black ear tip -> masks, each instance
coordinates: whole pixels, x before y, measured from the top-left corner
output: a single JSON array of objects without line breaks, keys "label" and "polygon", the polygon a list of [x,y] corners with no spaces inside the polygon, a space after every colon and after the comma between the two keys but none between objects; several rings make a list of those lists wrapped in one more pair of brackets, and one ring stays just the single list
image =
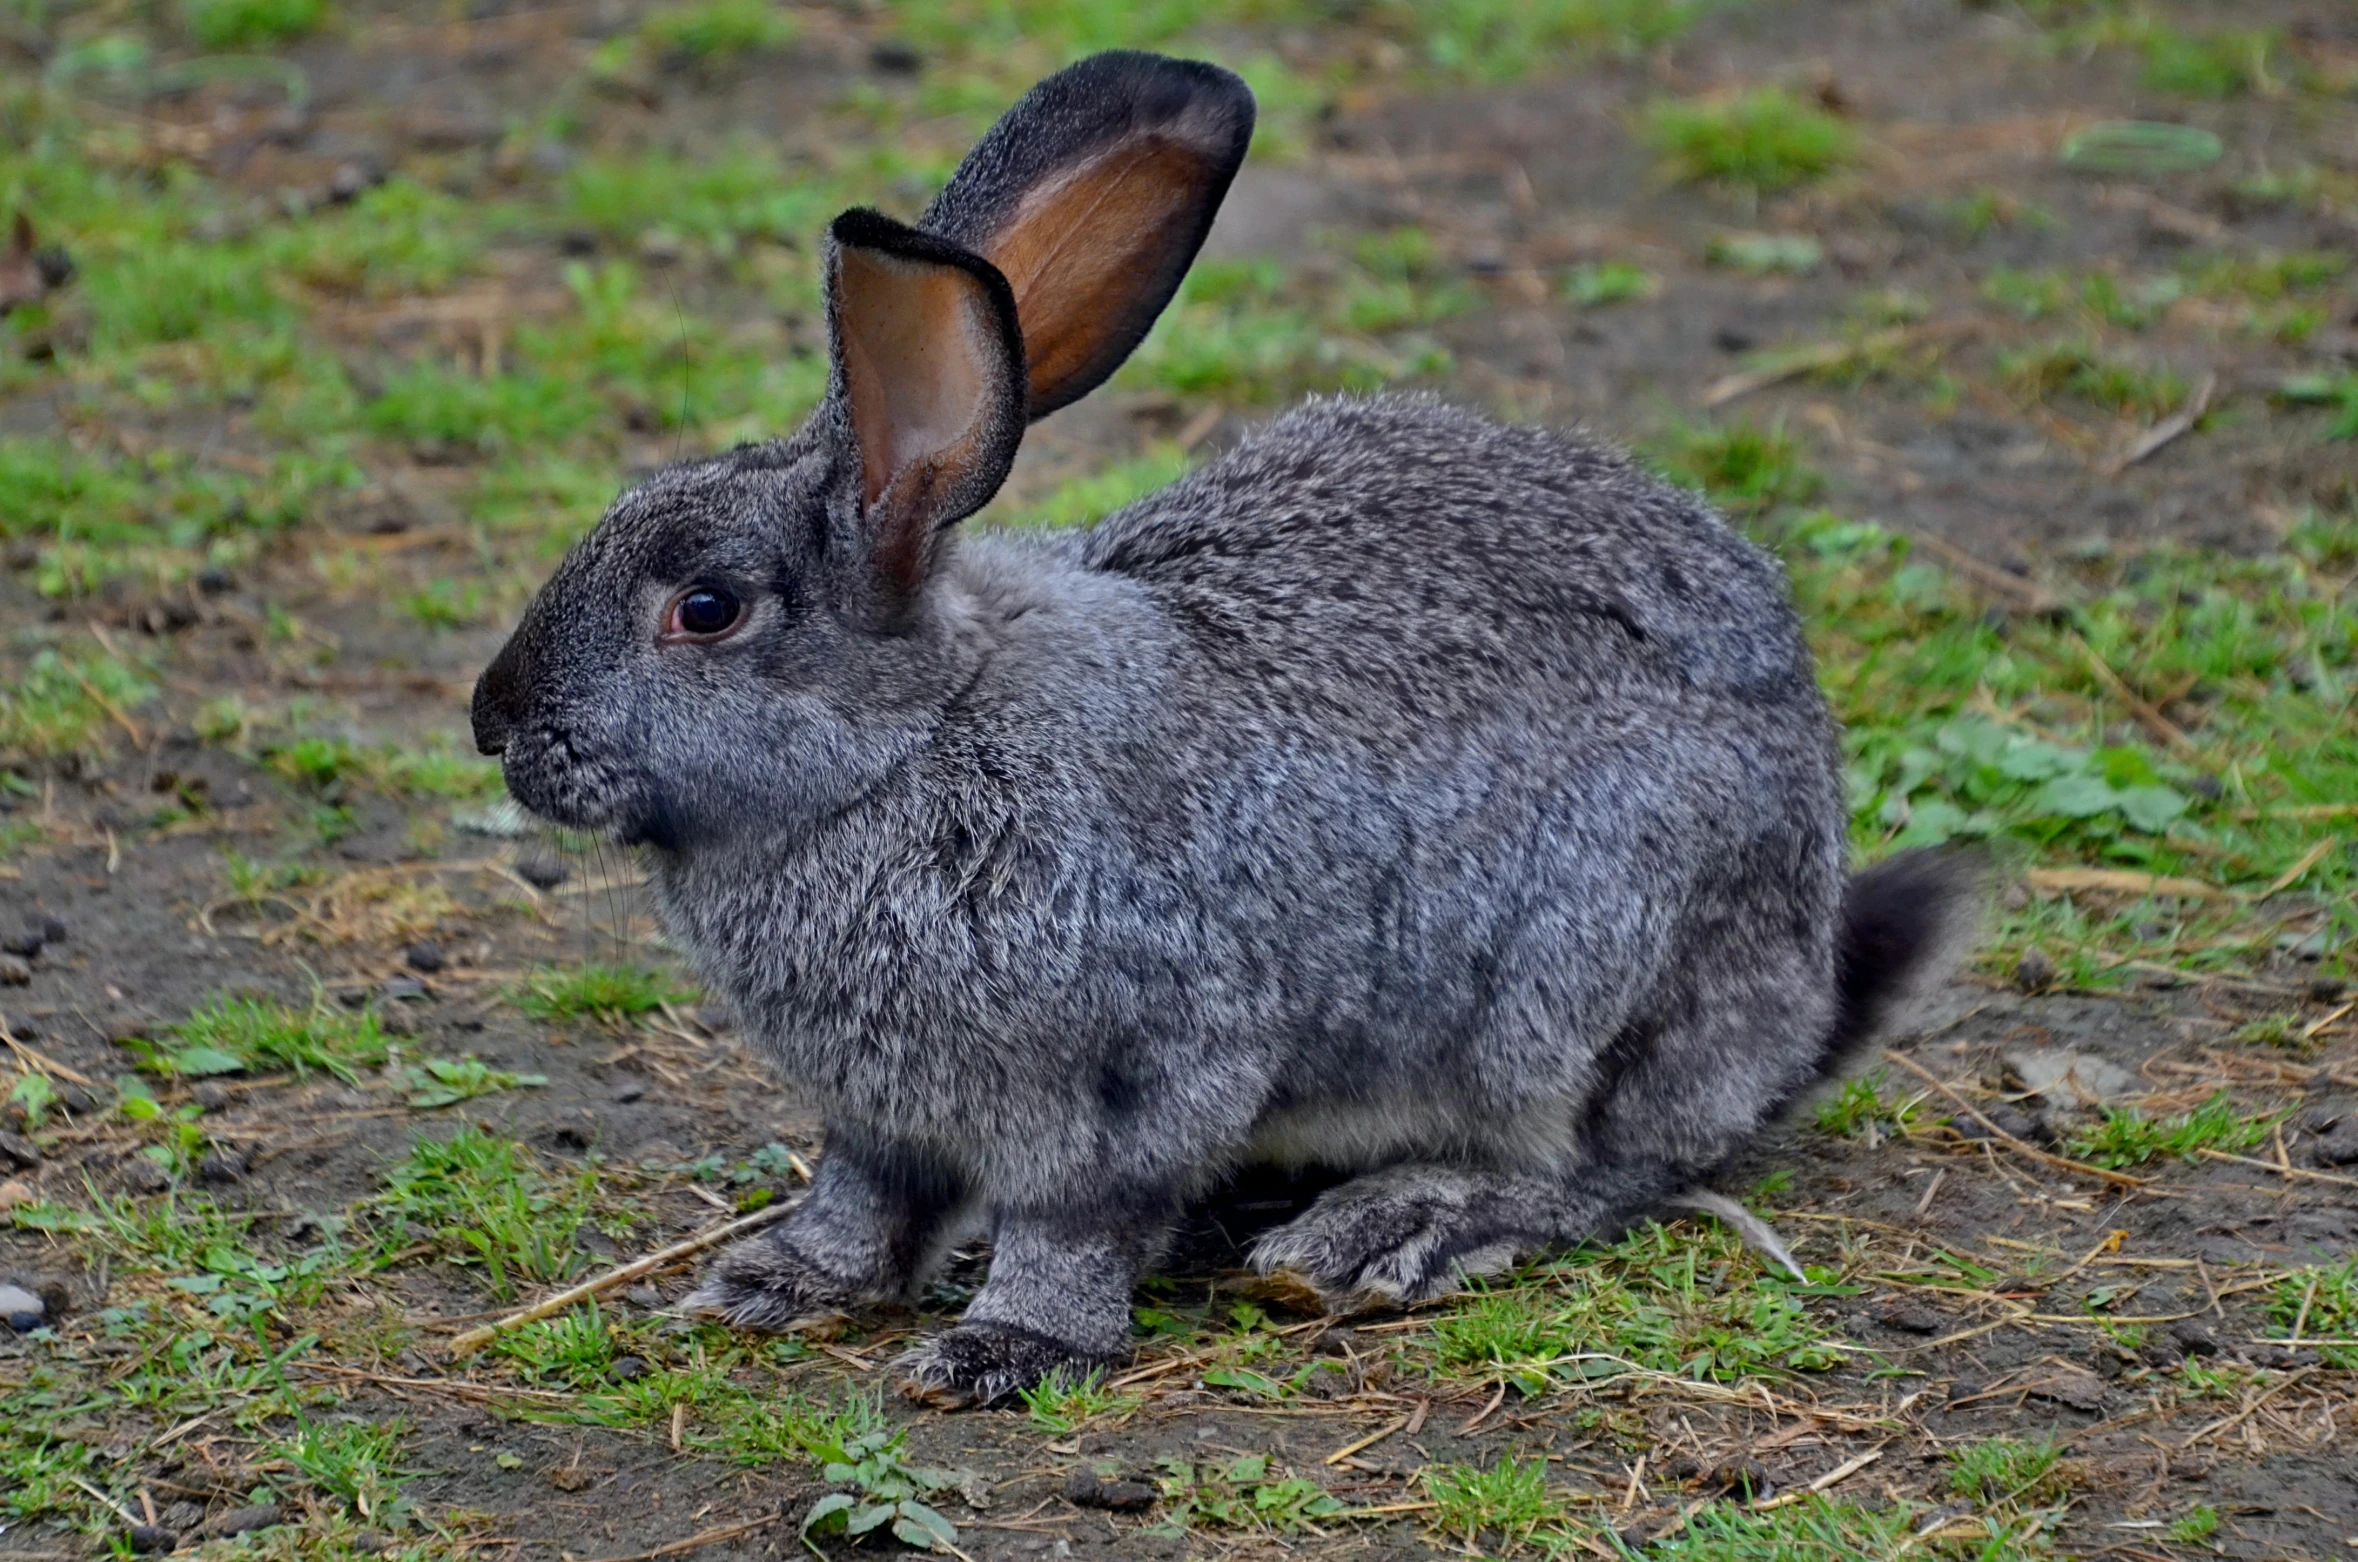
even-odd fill
[{"label": "black ear tip", "polygon": [[1168,125],[1213,150],[1241,159],[1258,115],[1255,95],[1242,77],[1216,64],[1133,50],[1114,50],[1086,58],[1059,74],[1077,95],[1105,104],[1125,106],[1134,125]]}]

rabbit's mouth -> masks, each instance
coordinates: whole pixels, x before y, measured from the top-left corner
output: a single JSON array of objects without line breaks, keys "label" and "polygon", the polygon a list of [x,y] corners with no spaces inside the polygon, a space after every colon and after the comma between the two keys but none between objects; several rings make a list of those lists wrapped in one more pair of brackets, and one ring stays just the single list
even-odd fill
[{"label": "rabbit's mouth", "polygon": [[562,827],[614,836],[626,845],[651,838],[646,822],[652,811],[643,806],[646,789],[629,769],[586,749],[570,733],[545,730],[516,732],[509,738],[500,757],[509,795],[528,812]]}]

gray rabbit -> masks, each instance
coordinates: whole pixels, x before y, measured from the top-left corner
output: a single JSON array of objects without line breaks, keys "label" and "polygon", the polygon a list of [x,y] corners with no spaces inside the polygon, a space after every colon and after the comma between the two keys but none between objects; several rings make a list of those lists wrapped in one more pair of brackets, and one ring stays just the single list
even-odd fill
[{"label": "gray rabbit", "polygon": [[474,732],[521,804],[554,822],[646,847],[666,924],[778,1070],[823,1106],[827,1151],[805,1204],[721,1259],[693,1305],[760,1329],[910,1296],[949,1244],[987,1231],[990,1277],[962,1318],[902,1361],[919,1390],[983,1403],[1125,1355],[1133,1287],[1185,1203],[1249,1162],[1357,1172],[1261,1241],[1253,1256],[1339,1300],[1413,1301],[1674,1205],[1861,1042],[1966,921],[1972,874],[1951,858],[1906,856],[1845,881],[1845,809],[1835,735],[1777,565],[1701,503],[1597,446],[1410,398],[1314,400],[1193,474],[1076,535],[953,534],[1004,481],[1025,426],[1102,383],[1170,301],[1247,149],[1255,105],[1237,77],[1206,65],[1129,52],[1095,56],[1038,84],[988,133],[914,228],[862,209],[834,222],[825,255],[834,374],[826,401],[792,437],[670,467],[623,496],[550,578],[474,694]]}]

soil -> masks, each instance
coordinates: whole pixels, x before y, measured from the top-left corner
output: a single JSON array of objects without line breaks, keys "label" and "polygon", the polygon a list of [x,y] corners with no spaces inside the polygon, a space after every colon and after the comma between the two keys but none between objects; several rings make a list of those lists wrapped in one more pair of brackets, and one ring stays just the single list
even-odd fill
[{"label": "soil", "polygon": [[[1989,1138],[1924,1132],[1876,1145],[1794,1123],[1764,1139],[1729,1186],[1786,1172],[1778,1223],[1806,1261],[1845,1261],[1864,1289],[1811,1302],[1864,1350],[1836,1369],[1735,1392],[1644,1381],[1543,1398],[1400,1375],[1351,1397],[1275,1409],[1176,1372],[1144,1381],[1140,1411],[1058,1442],[1017,1411],[946,1414],[885,1397],[920,1462],[982,1472],[987,1509],[946,1502],[971,1557],[1458,1553],[1399,1517],[1286,1537],[1156,1538],[1146,1517],[1072,1506],[1061,1494],[1079,1464],[1149,1474],[1162,1456],[1260,1450],[1364,1507],[1419,1502],[1422,1465],[1543,1453],[1631,1539],[1662,1531],[1709,1490],[1665,1472],[1755,1458],[1775,1491],[1793,1491],[1872,1454],[1833,1489],[1866,1501],[1947,1498],[1944,1448],[1991,1435],[2061,1434],[2080,1481],[2057,1543],[2074,1555],[2163,1555],[2166,1526],[2202,1503],[2219,1510],[2219,1555],[2337,1557],[2358,1543],[2351,1381],[2262,1315],[2257,1280],[2358,1244],[2358,1176],[2313,1158],[2321,1107],[2358,1110],[2358,1046],[2345,1024],[2301,1059],[2223,1043],[2245,1019],[2289,1009],[2315,1021],[2335,1006],[2291,956],[2259,978],[2116,994],[2028,993],[1960,979],[1895,1039],[1894,1086],[1928,1090],[1915,1068],[1990,1111],[2008,1091],[2001,1055],[2036,1042],[2116,1062],[2151,1110],[2182,1109],[2223,1085],[2288,1125],[2245,1159],[2158,1163],[2118,1188]],[[2129,183],[2061,170],[2052,149],[2071,125],[2157,111],[2116,55],[2044,59],[2009,12],[1927,0],[1784,0],[1718,14],[1661,56],[1495,90],[1454,89],[1343,102],[1300,160],[1243,176],[1213,244],[1227,254],[1298,248],[1315,226],[1425,225],[1481,288],[1486,306],[1445,327],[1463,396],[1632,441],[1693,408],[1749,347],[1825,337],[1862,285],[1921,294],[1931,323],[1966,316],[1988,264],[2164,270],[2193,248],[2350,250],[2349,216],[2238,204],[2219,171]],[[465,730],[465,695],[500,631],[432,632],[309,571],[301,535],[168,631],[168,696],[114,763],[55,778],[34,808],[68,846],[22,854],[0,882],[0,927],[54,915],[67,930],[0,1001],[16,1039],[96,1080],[127,1067],[116,1040],[167,1024],[225,989],[380,1005],[416,1054],[472,1055],[549,1081],[464,1107],[557,1161],[667,1165],[779,1143],[818,1156],[814,1123],[711,1011],[679,1010],[659,1029],[538,1024],[505,1000],[520,972],[548,961],[656,953],[627,861],[579,859],[522,913],[509,867],[530,846],[453,829],[448,811],[360,797],[354,833],[313,855],[328,873],[437,881],[453,896],[435,973],[407,972],[401,945],[346,925],[308,940],[222,902],[221,852],[284,830],[302,809],[281,780],[186,730],[199,702],[236,691],[334,700],[370,739]],[[2352,352],[2347,318],[2294,347],[2171,318],[2141,341],[2191,382],[2216,375],[2211,423],[2115,476],[2106,461],[2135,429],[1976,396],[1937,416],[1909,390],[1788,381],[1736,405],[1807,435],[1836,505],[2033,578],[2065,549],[2175,541],[2264,551],[2300,505],[2347,501],[2352,454],[2266,402],[2284,376]],[[416,1332],[338,1387],[347,1412],[409,1419],[421,1506],[475,1510],[484,1554],[577,1559],[633,1556],[738,1523],[696,1557],[786,1556],[818,1480],[794,1463],[747,1469],[675,1454],[660,1436],[516,1420],[442,1353],[448,1333],[489,1304],[449,1267],[409,1266],[382,1278]],[[215,171],[258,191],[323,184],[354,160],[401,166],[496,140],[503,106],[546,91],[614,19],[585,5],[477,15],[417,5],[294,52],[314,83],[315,117],[291,144],[261,136]],[[1874,165],[1841,189],[1757,208],[1663,182],[1628,128],[1631,109],[1663,90],[1772,79],[1814,88],[1873,132]],[[268,1211],[331,1211],[369,1196],[424,1122],[380,1090],[316,1080],[240,1085],[206,1125],[254,1158],[223,1200]],[[750,74],[610,106],[636,133],[688,146],[728,125],[804,135],[796,104],[865,61],[870,26],[849,8]],[[2253,96],[2168,109],[2283,162],[2358,163],[2358,105]],[[1017,481],[1033,486],[1161,430],[1153,397],[1117,394],[1042,427]],[[402,473],[422,520],[378,536],[358,507],[315,530],[377,549],[386,572],[464,568],[464,533],[433,523],[436,471]],[[245,1500],[196,1436],[156,1449],[161,1427],[124,1425],[115,1440],[158,1494],[220,1512]],[[970,1254],[923,1314],[865,1321],[802,1369],[812,1385],[889,1383],[893,1341],[951,1313]],[[1812,277],[1756,279],[1701,263],[1706,240],[1735,226],[1819,233],[1830,263]],[[71,1338],[105,1305],[108,1277],[39,1232],[0,1230],[0,1271],[64,1279]],[[1180,1292],[1236,1286],[1234,1243],[1300,1189],[1212,1211],[1173,1265]],[[2160,1386],[2190,1324],[2230,1360],[2276,1369],[2272,1396],[2183,1401]],[[1573,260],[1638,257],[1665,282],[1653,303],[1584,313],[1560,303],[1550,280]],[[118,1184],[127,1141],[94,1121],[23,1177],[44,1197]],[[2236,18],[2349,52],[2358,22],[2344,5],[2247,0]],[[1988,188],[2053,218],[1989,232],[1965,264],[1943,203]],[[497,286],[523,298],[557,285],[562,237],[504,251]],[[674,1178],[631,1251],[707,1227],[716,1212]],[[1964,1291],[1895,1281],[1946,1247],[2012,1273]],[[217,808],[186,827],[135,832],[154,794],[201,778]],[[259,629],[265,601],[333,633],[333,661],[293,654]],[[1952,346],[1954,373],[1981,384],[2004,331],[1990,326]],[[2091,1325],[2087,1292],[2102,1283],[2115,1315],[2154,1321],[2137,1347]],[[101,632],[146,638],[146,603],[96,604]],[[56,1531],[0,1532],[0,1557],[61,1554]],[[55,610],[12,579],[0,612],[26,623]],[[1328,1457],[1406,1417],[1416,1420],[1343,1465]],[[8,426],[38,428],[57,408],[17,405]],[[684,1265],[651,1282],[667,1302],[691,1282]]]}]

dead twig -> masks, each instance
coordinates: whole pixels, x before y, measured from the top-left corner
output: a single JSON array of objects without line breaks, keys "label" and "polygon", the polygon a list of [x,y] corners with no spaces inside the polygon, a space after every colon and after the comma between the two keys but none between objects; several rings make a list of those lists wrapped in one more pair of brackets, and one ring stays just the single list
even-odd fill
[{"label": "dead twig", "polygon": [[2350,1187],[2358,1187],[2358,1178],[2305,1170],[2203,1147],[2198,1153],[2204,1158],[2226,1161],[2266,1170],[2291,1180],[2314,1181]]},{"label": "dead twig", "polygon": [[2077,1175],[2094,1178],[2124,1188],[2143,1189],[2148,1186],[2146,1180],[2057,1156],[2024,1142],[2000,1128],[1952,1087],[1906,1056],[1887,1048],[1883,1056],[1926,1081],[1995,1137],[2026,1157]]},{"label": "dead twig", "polygon": [[2175,752],[2186,756],[2199,752],[2199,747],[2187,733],[2148,701],[2131,689],[2090,644],[2075,631],[2069,637],[2101,685],[2126,706],[2141,726]]},{"label": "dead twig", "polygon": [[508,1330],[557,1314],[581,1301],[731,1239],[777,1222],[795,1206],[778,1204],[708,1230],[616,1268],[487,1324],[460,1334],[451,1341],[449,1353],[453,1360],[468,1356]]},{"label": "dead twig", "polygon": [[2128,468],[2150,457],[2194,428],[2206,411],[2217,387],[2216,372],[2206,372],[2180,410],[2151,427],[2119,456],[2100,469],[2105,477],[2118,477]]}]

